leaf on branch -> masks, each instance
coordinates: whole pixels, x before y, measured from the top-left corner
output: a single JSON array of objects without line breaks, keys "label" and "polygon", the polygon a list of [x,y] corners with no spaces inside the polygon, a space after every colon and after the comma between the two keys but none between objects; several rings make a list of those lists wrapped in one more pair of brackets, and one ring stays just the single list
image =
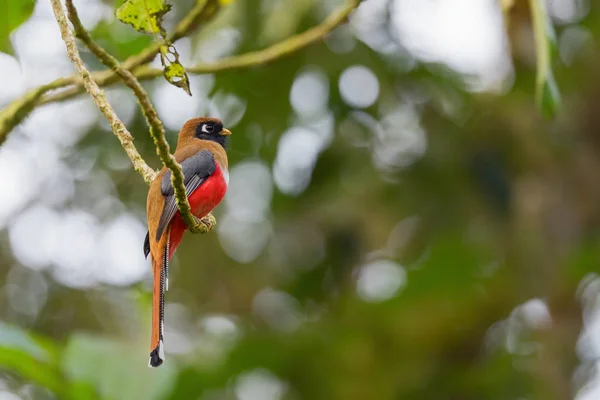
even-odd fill
[{"label": "leaf on branch", "polygon": [[536,54],[537,71],[536,82],[536,101],[544,116],[549,117],[553,116],[556,112],[561,102],[559,89],[556,83],[552,69],[553,60],[555,60],[557,55],[556,38],[552,24],[543,0],[530,0],[530,8],[532,16]]},{"label": "leaf on branch", "polygon": [[161,62],[163,66],[163,74],[166,80],[173,85],[184,89],[187,94],[191,96],[189,85],[189,80],[186,72],[179,60],[179,55],[174,46],[165,44],[160,46],[160,52]]},{"label": "leaf on branch", "polygon": [[189,86],[189,80],[186,72],[179,60],[179,55],[172,43],[167,40],[165,31],[162,25],[162,17],[171,9],[171,5],[166,3],[165,0],[126,0],[124,4],[116,10],[115,16],[122,22],[130,25],[140,32],[154,35],[157,40],[161,41],[160,52],[160,56],[163,67],[163,75],[168,82],[175,86],[184,89],[191,97],[191,92]]},{"label": "leaf on branch", "polygon": [[35,2],[32,0],[12,0],[7,2],[2,8],[4,12],[0,12],[0,52],[10,53],[12,50],[10,39],[10,33],[29,18],[34,9]]},{"label": "leaf on branch", "polygon": [[162,0],[128,0],[116,10],[116,17],[122,22],[130,25],[139,32],[151,34],[164,33],[162,26],[162,17],[171,9],[171,5]]}]

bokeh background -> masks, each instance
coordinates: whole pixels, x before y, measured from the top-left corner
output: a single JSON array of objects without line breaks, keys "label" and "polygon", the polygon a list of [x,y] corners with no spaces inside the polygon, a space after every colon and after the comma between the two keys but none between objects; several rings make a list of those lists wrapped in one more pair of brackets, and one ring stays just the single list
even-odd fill
[{"label": "bokeh background", "polygon": [[[364,0],[348,22],[320,42],[266,66],[190,77],[193,98],[159,78],[145,84],[174,145],[179,127],[188,118],[202,115],[219,116],[233,133],[229,150],[231,179],[228,194],[215,213],[219,224],[212,234],[186,236],[171,265],[165,328],[166,363],[160,369],[148,369],[151,269],[142,252],[147,188],[88,96],[41,106],[12,132],[0,150],[0,399],[197,399],[206,400],[351,399],[600,399],[600,152],[600,55],[597,51],[600,11],[596,0],[548,0],[548,11],[556,30],[557,62],[554,71],[563,99],[555,118],[544,119],[535,104],[535,49],[527,1],[482,0]],[[236,0],[225,6],[207,26],[176,43],[184,66],[260,49],[321,22],[341,0]],[[39,0],[31,17],[10,34],[12,52],[0,54],[0,108],[36,86],[73,73],[48,0]],[[80,0],[74,2],[93,38],[122,61],[153,41],[114,19],[114,10],[120,1]],[[134,96],[117,84],[106,90],[109,101],[134,135],[136,146],[152,167],[160,165]],[[167,31],[192,8],[192,0],[177,0],[166,19]],[[84,48],[82,57],[93,71],[103,68]]]}]

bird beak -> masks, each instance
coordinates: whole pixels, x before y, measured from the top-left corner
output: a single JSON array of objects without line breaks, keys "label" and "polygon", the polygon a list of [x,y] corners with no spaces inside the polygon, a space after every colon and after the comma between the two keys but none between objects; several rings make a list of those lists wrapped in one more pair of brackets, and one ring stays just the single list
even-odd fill
[{"label": "bird beak", "polygon": [[231,132],[227,129],[222,129],[220,133],[219,134],[223,136],[227,136],[231,135]]}]

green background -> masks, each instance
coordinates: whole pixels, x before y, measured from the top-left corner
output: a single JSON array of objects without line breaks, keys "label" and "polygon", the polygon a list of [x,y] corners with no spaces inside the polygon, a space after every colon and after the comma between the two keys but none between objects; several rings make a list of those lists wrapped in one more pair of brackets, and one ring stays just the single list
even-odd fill
[{"label": "green background", "polygon": [[[329,95],[326,106],[334,122],[332,141],[318,155],[308,186],[295,196],[281,192],[276,185],[252,186],[256,190],[273,190],[266,217],[269,229],[268,243],[246,263],[227,254],[218,233],[186,235],[171,264],[166,323],[185,337],[184,350],[169,354],[169,345],[183,338],[166,334],[167,361],[160,369],[147,369],[150,305],[150,266],[144,278],[127,286],[98,283],[82,289],[58,283],[49,269],[34,272],[45,282],[47,295],[35,315],[23,316],[8,300],[12,289],[24,295],[38,289],[9,281],[11,273],[33,274],[13,255],[8,228],[0,232],[0,390],[23,398],[128,399],[570,399],[595,383],[594,317],[599,289],[597,275],[600,259],[600,93],[598,40],[600,12],[594,0],[580,22],[555,26],[558,39],[568,28],[580,28],[588,38],[568,66],[558,60],[553,71],[563,98],[554,118],[545,119],[535,104],[535,59],[527,2],[517,1],[506,20],[515,80],[503,94],[469,93],[459,76],[440,64],[417,63],[411,68],[357,40],[350,52],[336,53],[322,41],[266,66],[215,74],[208,98],[227,92],[243,100],[245,111],[233,130],[229,154],[231,168],[248,161],[273,171],[281,134],[298,123],[289,93],[299,72],[316,67],[328,80]],[[212,40],[210,35],[227,25],[238,30],[237,54],[259,49],[319,23],[326,15],[321,2],[237,0],[220,11],[214,20],[191,36],[193,45]],[[98,154],[92,169],[106,172],[120,205],[99,219],[129,211],[143,221],[147,186],[131,168],[110,168],[114,155],[123,156],[118,141],[98,122],[60,156],[70,166],[91,149]],[[415,112],[426,139],[426,152],[382,169],[375,160],[376,132],[384,110],[402,105],[406,90],[421,94]],[[379,80],[379,98],[358,117],[357,110],[343,100],[338,86],[341,73],[357,63],[370,69]],[[109,18],[92,29],[92,38],[121,60],[140,51],[153,40]],[[359,290],[365,267],[384,260],[398,275],[390,293],[369,298]],[[160,166],[140,111],[128,125],[143,156],[152,167]],[[0,44],[26,18],[13,11],[0,17]],[[59,207],[86,209],[85,175],[79,177],[73,198]],[[167,30],[193,6],[189,1],[176,1],[166,25]],[[102,69],[89,53],[81,51],[91,70]],[[192,85],[193,101],[202,101],[201,90]],[[219,224],[224,216],[223,205],[214,212]],[[167,138],[173,147],[177,137],[171,129]],[[142,252],[142,236],[131,252]],[[143,84],[152,91],[161,79]],[[391,134],[401,134],[402,128],[392,126]]]}]

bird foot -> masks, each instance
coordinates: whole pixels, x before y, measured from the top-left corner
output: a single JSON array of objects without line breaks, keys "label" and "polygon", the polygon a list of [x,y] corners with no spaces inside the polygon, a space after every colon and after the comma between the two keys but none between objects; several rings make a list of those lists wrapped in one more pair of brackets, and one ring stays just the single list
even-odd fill
[{"label": "bird foot", "polygon": [[197,224],[195,228],[189,230],[193,233],[206,233],[211,231],[216,225],[216,218],[210,213],[204,217],[200,219],[201,218],[194,217]]}]

